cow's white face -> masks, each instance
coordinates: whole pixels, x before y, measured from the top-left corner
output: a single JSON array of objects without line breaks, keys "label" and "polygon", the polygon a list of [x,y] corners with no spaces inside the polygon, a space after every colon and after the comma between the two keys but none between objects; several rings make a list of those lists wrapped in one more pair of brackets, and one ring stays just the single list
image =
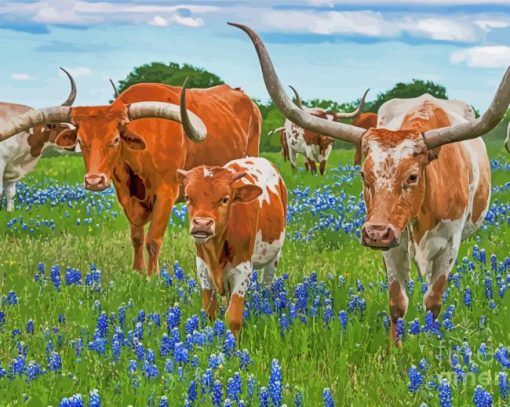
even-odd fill
[{"label": "cow's white face", "polygon": [[373,248],[388,249],[399,244],[401,234],[411,220],[416,217],[424,199],[425,193],[424,171],[430,159],[428,151],[420,134],[412,131],[391,131],[384,129],[372,129],[364,135],[362,145],[363,153],[366,158],[363,165],[361,173],[364,184],[364,194],[367,211],[367,218],[362,232],[362,244]]}]

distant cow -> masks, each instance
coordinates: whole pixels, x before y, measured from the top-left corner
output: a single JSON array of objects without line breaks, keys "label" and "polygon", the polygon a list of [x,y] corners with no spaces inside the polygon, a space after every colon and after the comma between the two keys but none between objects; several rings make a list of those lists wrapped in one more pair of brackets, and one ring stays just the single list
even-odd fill
[{"label": "distant cow", "polygon": [[378,115],[376,113],[368,112],[364,112],[359,114],[359,116],[358,116],[352,120],[352,125],[362,128],[366,129],[378,127],[377,126]]},{"label": "distant cow", "polygon": [[[134,254],[133,269],[145,270],[144,245],[149,255],[148,274],[158,272],[158,260],[161,246],[174,203],[179,198],[178,168],[189,169],[202,164],[211,165],[222,165],[233,159],[258,155],[261,124],[261,114],[255,104],[246,94],[227,85],[222,85],[206,89],[192,89],[186,92],[186,88],[158,84],[142,83],[130,87],[117,97],[111,105],[79,107],[52,107],[24,113],[0,128],[0,140],[36,124],[59,122],[73,123],[77,129],[61,132],[55,143],[62,147],[80,145],[86,169],[84,179],[85,189],[100,191],[109,187],[112,180],[120,203],[130,224]],[[147,234],[144,229],[145,224],[150,224]]]},{"label": "distant cow", "polygon": [[391,338],[400,344],[397,321],[406,314],[408,306],[406,289],[409,278],[409,260],[413,259],[422,276],[427,278],[428,288],[424,298],[425,309],[437,317],[440,311],[450,272],[454,266],[461,241],[475,232],[484,220],[489,206],[491,186],[490,163],[483,140],[479,138],[497,125],[504,115],[510,102],[510,67],[508,68],[489,108],[483,116],[476,119],[472,108],[463,101],[438,99],[428,94],[409,99],[392,99],[380,107],[378,114],[378,127],[365,130],[358,127],[317,118],[298,108],[291,101],[280,84],[267,51],[258,35],[246,26],[236,25],[249,35],[257,50],[267,88],[275,104],[285,116],[310,130],[349,142],[360,147],[364,157],[361,174],[364,185],[364,194],[367,211],[366,222],[362,229],[362,243],[368,247],[382,249],[389,287],[389,310],[391,318]]},{"label": "distant cow", "polygon": [[[305,158],[305,168],[315,174],[317,170],[317,161],[319,164],[319,170],[321,175],[325,173],[326,164],[333,147],[334,139],[324,135],[304,129],[298,126],[286,118],[283,128],[274,129],[270,134],[280,132],[280,138],[284,160],[289,159],[294,170],[297,166],[297,155],[302,154]],[[354,112],[348,113],[328,111],[318,107],[311,108],[303,105],[297,91],[291,86],[295,96],[296,105],[301,109],[316,117],[332,121],[349,118],[354,118],[359,115],[363,108],[368,90],[363,95],[357,108]]]},{"label": "distant cow", "polygon": [[[4,141],[0,142],[0,198],[5,191],[7,204],[6,209],[11,212],[14,208],[14,199],[16,192],[16,182],[33,170],[40,158],[44,149],[50,145],[54,145],[56,137],[64,130],[71,128],[70,124],[62,123],[37,125],[19,133]],[[18,115],[34,109],[24,105],[10,103],[0,102],[0,123],[8,121]],[[67,71],[61,68],[69,78],[71,83],[71,90],[68,97],[62,106],[71,106],[76,98],[76,86],[74,80]]]},{"label": "distant cow", "polygon": [[226,315],[231,330],[236,336],[242,327],[244,299],[253,269],[263,268],[263,283],[268,287],[272,282],[277,266],[285,236],[287,192],[284,182],[273,165],[264,158],[248,157],[243,159],[234,160],[221,167],[200,166],[188,171],[179,171],[184,190],[190,221],[190,233],[196,245],[198,277],[203,290],[203,306],[211,319],[215,319],[218,306],[214,294],[226,295],[229,299]]}]

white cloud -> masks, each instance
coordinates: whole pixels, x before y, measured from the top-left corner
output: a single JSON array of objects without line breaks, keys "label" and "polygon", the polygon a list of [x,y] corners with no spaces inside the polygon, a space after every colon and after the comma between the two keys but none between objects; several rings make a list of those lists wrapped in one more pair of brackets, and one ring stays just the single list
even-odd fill
[{"label": "white cloud", "polygon": [[[40,0],[30,3],[18,2],[10,0],[0,2],[0,15],[8,16],[20,20],[28,20],[35,23],[46,24],[60,24],[84,26],[90,25],[112,23],[148,23],[159,26],[165,26],[165,21],[192,27],[197,27],[203,25],[203,19],[187,14],[205,14],[217,11],[219,7],[204,5],[148,5],[142,1],[130,3],[110,2],[106,1],[92,2],[85,0]],[[187,11],[185,16],[180,15],[183,10]]]},{"label": "white cloud", "polygon": [[476,29],[471,22],[465,21],[456,21],[445,18],[420,18],[410,17],[401,22],[397,22],[398,26],[408,33],[415,34],[435,40],[452,41],[475,41],[479,36]]},{"label": "white cloud", "polygon": [[[370,5],[374,6],[381,5],[409,5],[409,0],[308,0],[306,1],[309,5],[322,7],[327,6],[332,7],[336,5]],[[508,0],[413,0],[413,5],[420,5],[424,6],[431,5],[473,5],[471,4],[479,5],[488,4],[492,5],[497,4],[504,5],[508,5]]]},{"label": "white cloud", "polygon": [[21,81],[28,81],[33,79],[31,76],[25,73],[14,73],[11,75],[11,79]]},{"label": "white cloud", "polygon": [[[92,72],[91,68],[78,66],[79,67],[69,68],[65,68],[73,77],[88,76],[90,76]],[[61,76],[65,76],[64,72],[60,71],[59,74]]]},{"label": "white cloud", "polygon": [[152,20],[149,21],[149,24],[152,25],[160,27],[167,27],[169,24],[168,20],[163,17],[159,16],[155,16]]},{"label": "white cloud", "polygon": [[177,14],[168,19],[161,16],[156,16],[151,20],[149,22],[150,25],[161,27],[168,27],[172,23],[184,26],[196,28],[204,25],[204,20],[200,18],[186,17],[181,16]]},{"label": "white cloud", "polygon": [[450,57],[450,63],[457,64],[464,63],[468,66],[472,67],[491,68],[500,68],[510,66],[510,46],[486,46],[484,47],[473,47],[453,52]]},{"label": "white cloud", "polygon": [[495,28],[505,28],[510,27],[510,19],[481,19],[479,20],[475,20],[474,23],[484,30],[489,31]]}]

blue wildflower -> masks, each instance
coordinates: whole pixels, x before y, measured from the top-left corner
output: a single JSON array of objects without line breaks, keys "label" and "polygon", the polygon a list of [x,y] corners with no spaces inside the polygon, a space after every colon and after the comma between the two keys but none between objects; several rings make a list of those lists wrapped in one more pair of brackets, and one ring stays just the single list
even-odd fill
[{"label": "blue wildflower", "polygon": [[269,394],[272,400],[274,405],[280,406],[282,402],[283,378],[281,369],[279,363],[277,359],[273,359],[271,365],[269,382],[268,387]]},{"label": "blue wildflower", "polygon": [[101,401],[99,393],[97,389],[95,389],[90,392],[90,396],[89,407],[100,407],[101,405]]},{"label": "blue wildflower", "polygon": [[424,379],[422,374],[418,371],[417,367],[413,365],[413,366],[408,369],[408,374],[410,382],[409,381],[408,388],[411,393],[416,393],[421,386],[424,382]]},{"label": "blue wildflower", "polygon": [[219,380],[215,380],[212,393],[212,404],[219,407],[222,405],[223,397],[223,388],[222,384]]},{"label": "blue wildflower", "polygon": [[501,397],[505,400],[507,400],[510,393],[510,391],[508,381],[508,376],[506,372],[500,372],[499,375],[499,386]]},{"label": "blue wildflower", "polygon": [[332,394],[330,389],[329,388],[325,388],[323,391],[322,395],[323,397],[324,407],[334,407],[334,402]]},{"label": "blue wildflower", "polygon": [[493,402],[491,394],[483,389],[483,387],[479,385],[477,385],[474,392],[473,399],[474,405],[477,407],[491,407]]},{"label": "blue wildflower", "polygon": [[234,335],[232,334],[230,330],[228,330],[226,334],[223,348],[226,355],[230,356],[234,353],[236,344],[236,340]]},{"label": "blue wildflower", "polygon": [[62,367],[62,362],[61,357],[57,352],[53,352],[49,355],[48,360],[48,369],[52,371],[59,371]]},{"label": "blue wildflower", "polygon": [[451,407],[452,405],[452,395],[451,388],[449,383],[446,379],[442,379],[438,389],[439,391],[439,402],[441,407]]}]

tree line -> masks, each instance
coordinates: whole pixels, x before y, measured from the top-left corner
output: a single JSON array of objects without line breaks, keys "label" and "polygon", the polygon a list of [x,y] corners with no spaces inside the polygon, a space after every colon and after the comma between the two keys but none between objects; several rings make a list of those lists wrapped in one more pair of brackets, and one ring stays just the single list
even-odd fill
[{"label": "tree line", "polygon": [[[125,79],[118,82],[118,89],[120,93],[136,83],[159,83],[176,86],[181,86],[186,78],[189,78],[189,88],[205,88],[225,83],[219,76],[204,69],[187,64],[153,62],[134,68]],[[428,93],[438,98],[447,99],[447,92],[445,87],[432,81],[414,79],[406,83],[400,82],[387,91],[378,93],[374,100],[366,102],[364,111],[377,113],[380,106],[388,100],[395,98],[410,98],[419,96],[424,93]],[[268,131],[283,125],[284,118],[271,101],[265,102],[254,99],[262,114],[263,122],[261,141],[260,146],[262,151],[276,151],[280,149],[278,136],[267,137]],[[343,102],[321,99],[314,99],[302,102],[309,107],[320,107],[327,110],[347,112],[353,111],[360,101]]]}]

